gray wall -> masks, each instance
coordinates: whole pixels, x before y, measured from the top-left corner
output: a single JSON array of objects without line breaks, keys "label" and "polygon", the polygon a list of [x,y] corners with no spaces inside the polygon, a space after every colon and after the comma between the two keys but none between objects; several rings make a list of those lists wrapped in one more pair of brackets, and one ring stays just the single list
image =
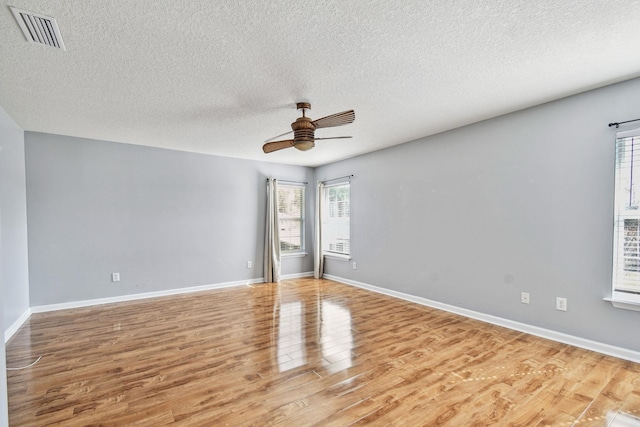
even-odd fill
[{"label": "gray wall", "polygon": [[[31,306],[44,305],[261,278],[266,198],[266,176],[283,179],[313,181],[313,169],[176,151],[40,133],[25,132],[28,212]],[[313,271],[312,221],[307,221],[308,257],[283,259],[283,275]],[[308,210],[313,213],[314,187],[307,187]],[[120,272],[121,282],[111,282],[112,272]],[[253,269],[245,268],[248,260],[253,262]]]},{"label": "gray wall", "polygon": [[[0,341],[0,426],[8,426],[8,404],[7,389],[6,366],[5,344],[4,337]],[[5,331],[4,320],[4,304],[0,304],[0,331]],[[0,273],[0,295],[4,295],[4,289],[2,276]],[[1,221],[1,210],[0,213],[0,245],[2,244]],[[2,254],[0,251],[0,272],[3,268],[2,259]]]},{"label": "gray wall", "polygon": [[4,262],[1,272],[3,284],[2,298],[4,326],[3,331],[13,325],[29,308],[29,288],[26,203],[24,131],[0,108],[0,209],[1,213],[0,224],[2,257]]},{"label": "gray wall", "polygon": [[[638,351],[640,347],[637,332],[640,321],[640,313],[615,309],[601,298],[610,296],[612,246],[614,138],[615,130],[607,127],[609,122],[640,118],[640,79],[635,79],[409,143],[318,168],[315,177],[322,180],[350,174],[355,175],[351,185],[352,256],[359,269],[353,270],[350,262],[328,259],[326,273],[472,310]],[[568,298],[568,312],[555,311],[555,296]],[[520,304],[520,291],[530,292],[531,305]]]},{"label": "gray wall", "polygon": [[0,107],[0,272],[0,330],[2,334],[0,341],[0,426],[8,425],[5,346],[4,341],[4,332],[18,320],[29,308],[29,290],[27,236],[25,172],[24,151],[24,132]]}]

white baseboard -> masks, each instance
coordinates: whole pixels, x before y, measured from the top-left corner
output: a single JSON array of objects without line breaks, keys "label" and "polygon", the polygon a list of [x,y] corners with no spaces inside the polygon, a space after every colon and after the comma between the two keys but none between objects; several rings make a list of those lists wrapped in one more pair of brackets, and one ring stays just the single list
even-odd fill
[{"label": "white baseboard", "polygon": [[[12,337],[32,313],[39,313],[92,306],[113,303],[124,302],[152,298],[182,294],[209,290],[263,283],[264,278],[257,278],[248,280],[221,283],[173,289],[168,290],[126,295],[111,297],[54,304],[35,306],[29,309],[10,327],[5,332],[5,344]],[[307,277],[313,276],[313,272],[304,272],[282,276],[283,280]]]},{"label": "white baseboard", "polygon": [[202,291],[254,284],[264,282],[263,278],[230,282],[173,289],[168,290],[126,295],[88,300],[76,301],[65,303],[36,306],[30,308],[31,313],[40,313],[68,309],[85,307],[111,303],[122,302],[175,295]]},{"label": "white baseboard", "polygon": [[31,309],[27,309],[10,327],[5,330],[4,339],[5,345],[9,340],[18,330],[29,318],[31,314]]},{"label": "white baseboard", "polygon": [[551,330],[530,325],[450,305],[420,297],[359,282],[331,275],[324,274],[324,278],[397,298],[460,315],[510,329],[558,342],[593,351],[633,362],[640,363],[640,352],[635,351],[598,342]]},{"label": "white baseboard", "polygon": [[307,272],[299,273],[284,275],[281,276],[281,280],[295,279],[298,278],[312,277],[314,274],[313,270],[312,272]]}]

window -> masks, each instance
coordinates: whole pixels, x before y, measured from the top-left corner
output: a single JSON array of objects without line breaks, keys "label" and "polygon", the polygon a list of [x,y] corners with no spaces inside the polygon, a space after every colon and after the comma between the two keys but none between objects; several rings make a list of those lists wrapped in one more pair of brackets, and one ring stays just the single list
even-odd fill
[{"label": "window", "polygon": [[324,190],[322,220],[322,235],[323,251],[330,254],[350,255],[350,183],[341,183],[336,185],[326,186]]},{"label": "window", "polygon": [[614,235],[613,283],[612,299],[640,304],[640,146],[640,131],[636,135],[616,138],[615,167],[615,194]]},{"label": "window", "polygon": [[278,207],[279,229],[280,249],[283,254],[289,253],[304,252],[304,225],[305,217],[304,213],[305,199],[305,187],[301,185],[278,184]]}]

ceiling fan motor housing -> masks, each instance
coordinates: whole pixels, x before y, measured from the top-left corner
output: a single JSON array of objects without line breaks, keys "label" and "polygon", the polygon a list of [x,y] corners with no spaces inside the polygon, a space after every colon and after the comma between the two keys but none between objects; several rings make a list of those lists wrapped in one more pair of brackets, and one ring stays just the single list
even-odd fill
[{"label": "ceiling fan motor housing", "polygon": [[303,116],[297,119],[291,126],[294,132],[294,147],[302,151],[307,151],[315,146],[314,139],[314,133],[316,128],[311,119]]}]

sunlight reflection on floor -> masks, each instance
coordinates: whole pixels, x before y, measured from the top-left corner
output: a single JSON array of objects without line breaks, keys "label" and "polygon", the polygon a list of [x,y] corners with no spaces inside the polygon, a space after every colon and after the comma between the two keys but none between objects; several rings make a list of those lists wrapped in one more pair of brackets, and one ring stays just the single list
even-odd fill
[{"label": "sunlight reflection on floor", "polygon": [[[281,302],[272,326],[277,338],[277,364],[281,373],[313,362],[319,362],[333,373],[353,366],[353,350],[355,345],[352,327],[352,318],[349,310],[338,303],[319,299],[308,300],[295,299]],[[319,319],[314,318],[319,315]]]}]

